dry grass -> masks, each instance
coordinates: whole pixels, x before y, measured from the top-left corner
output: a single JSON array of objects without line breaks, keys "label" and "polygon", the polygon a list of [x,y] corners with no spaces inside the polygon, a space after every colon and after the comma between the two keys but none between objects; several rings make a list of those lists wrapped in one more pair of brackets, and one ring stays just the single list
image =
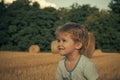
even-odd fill
[{"label": "dry grass", "polygon": [[95,52],[93,58],[92,59],[95,63],[100,75],[102,78],[102,80],[120,80],[120,62],[119,64],[120,60],[120,54],[118,53],[102,53],[102,52],[98,50],[98,51]]},{"label": "dry grass", "polygon": [[[0,54],[0,80],[55,80],[55,75],[58,61],[59,61],[62,57],[57,54],[46,53],[36,54],[32,54],[25,52],[13,52],[1,51]],[[96,65],[100,75],[103,79],[104,80],[120,80],[120,63],[119,65],[120,59],[120,54],[115,53],[113,54],[103,53],[99,51],[96,51],[91,59],[92,60],[94,61]]]}]

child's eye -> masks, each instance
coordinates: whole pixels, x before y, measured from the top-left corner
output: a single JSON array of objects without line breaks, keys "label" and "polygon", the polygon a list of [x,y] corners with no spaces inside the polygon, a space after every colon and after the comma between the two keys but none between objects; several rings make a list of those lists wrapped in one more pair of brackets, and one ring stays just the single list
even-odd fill
[{"label": "child's eye", "polygon": [[58,42],[60,42],[59,38],[57,41]]},{"label": "child's eye", "polygon": [[62,41],[65,42],[67,41],[63,39]]},{"label": "child's eye", "polygon": [[66,42],[66,40],[64,39],[57,39],[57,42]]}]

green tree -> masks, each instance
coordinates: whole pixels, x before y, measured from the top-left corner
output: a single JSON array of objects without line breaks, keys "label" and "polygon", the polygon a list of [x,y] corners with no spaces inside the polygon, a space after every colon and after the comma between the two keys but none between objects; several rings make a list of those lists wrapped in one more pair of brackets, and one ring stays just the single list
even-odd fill
[{"label": "green tree", "polygon": [[117,30],[115,30],[116,36],[115,34],[116,38],[115,36],[115,42],[114,40],[115,44],[116,45],[114,45],[117,51],[120,52],[120,43],[119,45],[120,37],[120,0],[111,0],[111,4],[110,2],[109,6],[111,14],[111,18],[114,20],[114,24],[111,26],[115,27],[113,28]]},{"label": "green tree", "polygon": [[109,7],[113,13],[118,14],[120,14],[120,0],[111,0],[110,5],[109,3]]},{"label": "green tree", "polygon": [[6,10],[6,3],[5,5],[4,0],[2,0],[0,3],[0,37],[1,41],[0,39],[0,45],[4,45],[8,43],[9,37],[7,31],[6,23],[5,25],[4,23]]},{"label": "green tree", "polygon": [[102,51],[113,52],[117,52],[119,51],[118,48],[119,45],[118,42],[119,44],[118,39],[119,41],[118,37],[118,33],[114,25],[116,24],[116,20],[115,22],[113,15],[110,14],[110,12],[102,10],[103,11],[98,12],[100,11],[96,12],[88,17],[85,23],[85,24],[89,30],[89,31],[94,33],[95,34],[96,42],[96,48],[99,49],[104,50]]},{"label": "green tree", "polygon": [[4,0],[2,0],[0,3],[0,20],[1,18],[4,14],[6,8],[5,7]]},{"label": "green tree", "polygon": [[86,20],[88,16],[94,12],[94,11],[98,10],[98,9],[94,7],[90,7],[90,5],[85,5],[81,6],[76,3],[77,4],[73,4],[70,11],[68,15],[68,20],[72,21],[70,22],[75,22],[83,24]]},{"label": "green tree", "polygon": [[[34,5],[30,5],[30,1],[28,0],[17,0],[7,6],[6,15],[4,17],[4,21],[1,21],[5,24],[6,28],[7,36],[8,34],[9,38],[6,44],[5,45],[1,45],[1,49],[12,50],[27,51],[29,46],[33,44],[35,44],[39,45],[42,51],[50,51],[50,44],[51,42],[54,38],[54,32],[55,28],[54,24],[59,18],[57,10],[55,8],[49,7],[42,9],[40,9],[40,5],[36,2],[32,4]],[[3,35],[3,32],[2,33]]]},{"label": "green tree", "polygon": [[98,10],[96,7],[90,7],[90,5],[86,4],[88,5],[81,5],[83,6],[79,5],[77,4],[79,3],[74,3],[66,13],[65,16],[64,15],[61,21],[61,23],[70,22],[76,22],[81,24],[85,24],[84,23],[89,15],[93,13]]}]

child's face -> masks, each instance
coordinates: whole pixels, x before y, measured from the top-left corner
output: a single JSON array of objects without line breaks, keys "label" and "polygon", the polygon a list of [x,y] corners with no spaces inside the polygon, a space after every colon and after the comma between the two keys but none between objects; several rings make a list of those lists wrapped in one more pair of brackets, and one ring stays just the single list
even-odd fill
[{"label": "child's face", "polygon": [[58,49],[60,54],[64,56],[68,56],[67,55],[77,52],[75,51],[78,50],[79,46],[79,44],[74,42],[70,35],[71,34],[65,34],[63,33],[61,34],[57,37],[58,41]]}]

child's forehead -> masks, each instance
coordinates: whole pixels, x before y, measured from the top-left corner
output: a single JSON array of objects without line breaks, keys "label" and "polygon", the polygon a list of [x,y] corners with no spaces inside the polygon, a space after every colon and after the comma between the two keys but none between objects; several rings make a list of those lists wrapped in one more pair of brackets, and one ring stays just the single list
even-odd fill
[{"label": "child's forehead", "polygon": [[67,32],[59,32],[57,35],[57,37],[71,37],[71,34]]}]

